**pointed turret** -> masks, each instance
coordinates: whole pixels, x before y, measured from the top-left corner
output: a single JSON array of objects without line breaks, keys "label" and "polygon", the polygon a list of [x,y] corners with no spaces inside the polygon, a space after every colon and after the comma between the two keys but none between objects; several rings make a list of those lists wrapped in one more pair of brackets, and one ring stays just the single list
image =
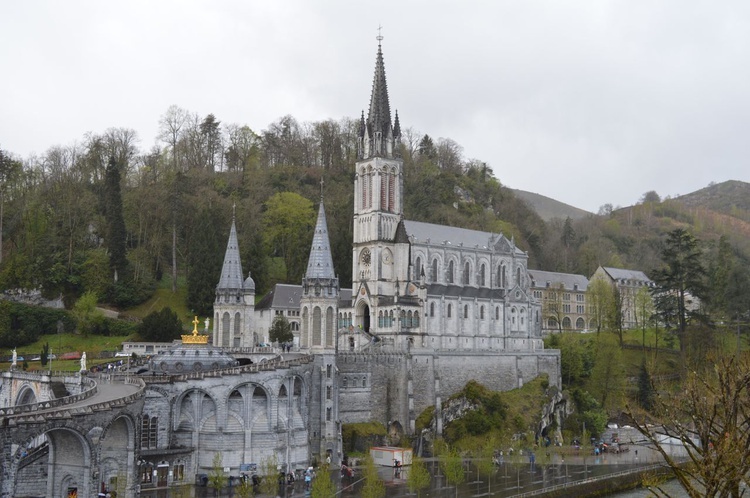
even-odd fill
[{"label": "pointed turret", "polygon": [[237,235],[234,217],[233,218],[219,282],[216,288],[217,292],[238,291],[242,289],[244,280],[239,251]]},{"label": "pointed turret", "polygon": [[305,279],[334,279],[335,275],[330,247],[324,204],[321,199],[317,221],[314,234]]}]

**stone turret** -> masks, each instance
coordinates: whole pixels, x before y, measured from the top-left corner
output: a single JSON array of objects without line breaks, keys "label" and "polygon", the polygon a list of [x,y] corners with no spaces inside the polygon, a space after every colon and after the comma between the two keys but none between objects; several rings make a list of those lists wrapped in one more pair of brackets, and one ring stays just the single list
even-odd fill
[{"label": "stone turret", "polygon": [[234,213],[231,226],[220,277],[216,290],[214,309],[213,345],[225,347],[249,347],[262,338],[254,338],[252,331],[255,296],[255,283],[248,272],[248,278],[244,278],[240,256]]},{"label": "stone turret", "polygon": [[301,300],[302,312],[300,345],[302,349],[318,350],[322,348],[333,349],[335,345],[335,337],[337,326],[337,307],[339,295],[339,281],[335,274],[331,252],[325,211],[322,196],[306,272],[302,282],[302,295]]}]

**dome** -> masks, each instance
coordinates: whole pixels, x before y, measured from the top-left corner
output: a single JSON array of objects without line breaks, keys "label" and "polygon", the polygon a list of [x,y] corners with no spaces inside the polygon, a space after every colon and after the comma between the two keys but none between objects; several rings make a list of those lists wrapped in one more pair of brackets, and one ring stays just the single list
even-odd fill
[{"label": "dome", "polygon": [[165,351],[160,351],[149,360],[149,370],[156,374],[176,374],[215,370],[237,366],[238,362],[221,348],[202,344],[179,344]]},{"label": "dome", "polygon": [[255,283],[253,279],[251,277],[250,272],[248,272],[248,276],[245,280],[243,286],[244,290],[255,290]]}]

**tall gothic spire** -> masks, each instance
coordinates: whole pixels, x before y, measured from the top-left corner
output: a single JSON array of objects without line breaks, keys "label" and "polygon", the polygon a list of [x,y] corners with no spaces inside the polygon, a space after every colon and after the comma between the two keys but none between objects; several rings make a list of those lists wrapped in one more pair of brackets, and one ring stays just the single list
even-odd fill
[{"label": "tall gothic spire", "polygon": [[330,247],[325,211],[321,196],[320,206],[307,268],[305,279],[334,279],[335,275]]},{"label": "tall gothic spire", "polygon": [[222,290],[238,290],[243,288],[243,275],[238,244],[234,215],[233,215],[231,227],[223,264],[221,274],[220,280],[217,286],[217,291]]},{"label": "tall gothic spire", "polygon": [[391,114],[381,42],[383,37],[378,35],[378,48],[370,102],[367,120],[360,122],[366,126],[360,126],[360,137],[362,142],[361,153],[362,158],[378,157],[393,157],[395,149],[395,143],[394,139],[398,139],[400,127],[397,120],[395,130],[391,118]]}]

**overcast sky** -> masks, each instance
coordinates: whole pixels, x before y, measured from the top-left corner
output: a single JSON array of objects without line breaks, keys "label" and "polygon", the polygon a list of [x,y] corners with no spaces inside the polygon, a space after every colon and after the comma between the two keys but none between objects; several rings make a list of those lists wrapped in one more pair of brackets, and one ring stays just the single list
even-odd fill
[{"label": "overcast sky", "polygon": [[465,157],[487,161],[503,185],[539,193],[594,212],[603,204],[631,205],[646,191],[656,190],[661,196],[683,194],[729,179],[750,181],[750,1],[488,1],[484,2],[326,1],[23,1],[4,1],[0,6],[0,147],[24,158],[53,146],[79,142],[87,131],[101,132],[112,126],[136,129],[142,151],[155,145],[159,118],[172,103],[203,116],[212,112],[221,122],[247,124],[257,132],[288,113],[302,122],[356,116],[368,106],[380,25],[392,109],[398,109],[402,125],[437,138],[448,137],[463,145]]}]

